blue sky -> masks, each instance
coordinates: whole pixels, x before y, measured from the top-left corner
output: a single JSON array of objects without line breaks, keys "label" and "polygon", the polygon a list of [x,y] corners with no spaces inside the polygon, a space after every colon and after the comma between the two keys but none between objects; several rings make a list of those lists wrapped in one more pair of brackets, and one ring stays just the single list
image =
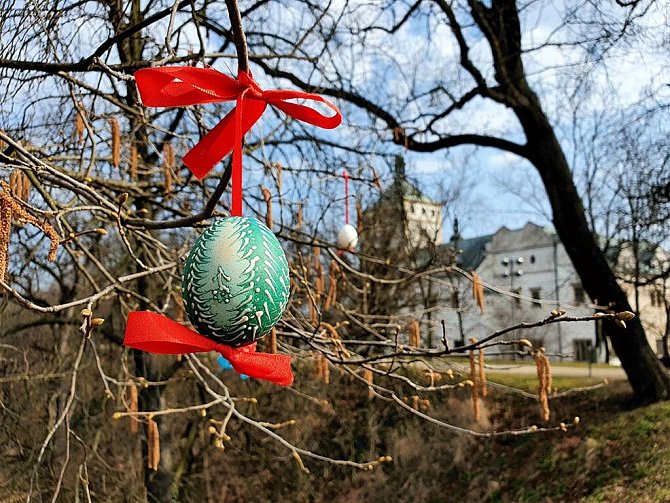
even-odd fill
[{"label": "blue sky", "polygon": [[[667,38],[670,7],[661,5],[654,6],[637,25],[638,36],[623,41],[608,52],[603,62],[595,66],[580,47],[557,47],[550,44],[578,39],[583,34],[579,25],[561,26],[563,7],[559,2],[534,2],[522,15],[523,42],[526,48],[536,48],[525,55],[524,62],[530,83],[542,100],[545,110],[554,125],[568,159],[572,159],[574,150],[571,134],[574,120],[581,123],[601,113],[614,118],[622,111],[645,106],[655,100],[667,102],[670,95],[666,84],[670,81]],[[529,220],[541,225],[551,225],[550,209],[538,175],[530,164],[512,154],[491,149],[458,148],[446,160],[444,154],[423,154],[407,153],[408,173],[416,178],[427,193],[439,198],[435,184],[445,173],[444,168],[456,169],[460,162],[474,173],[475,181],[461,211],[461,230],[465,237],[491,233],[504,225],[511,228],[521,227]],[[514,116],[494,104],[488,103],[453,115],[456,123],[463,119],[458,115],[466,115],[471,124],[469,132],[489,132],[519,141]],[[473,57],[480,68],[486,69],[490,57],[484,41],[474,38]],[[615,6],[603,6],[608,15],[621,16],[621,9]],[[452,223],[445,220],[444,237],[449,239]],[[572,93],[583,86],[588,92],[577,93],[578,99],[570,100]],[[581,169],[578,157],[573,168],[578,178]],[[451,49],[445,49],[445,54],[451,53]]]},{"label": "blue sky", "polygon": [[[581,36],[581,25],[560,26],[565,9],[560,1],[532,1],[522,15],[522,28],[525,47],[532,49],[524,60],[531,84],[542,99],[547,113],[555,125],[569,159],[572,152],[570,133],[573,117],[568,95],[582,84],[588,84],[590,92],[581,97],[577,120],[586,120],[605,109],[614,114],[638,103],[648,94],[669,102],[665,84],[670,81],[667,40],[669,7],[658,2],[636,27],[639,36],[625,41],[608,53],[604,64],[591,65],[582,48],[548,45],[544,43],[568,42]],[[519,227],[529,220],[542,225],[549,224],[547,204],[536,173],[528,163],[502,151],[464,147],[434,154],[415,154],[397,147],[396,151],[406,156],[408,174],[432,197],[441,198],[444,190],[453,193],[458,183],[465,184],[447,213],[444,236],[449,239],[453,216],[459,217],[463,234],[467,237],[490,233],[502,226]],[[430,22],[412,22],[391,38],[394,44],[384,51],[344,48],[333,55],[340,69],[348,69],[352,84],[372,96],[373,100],[400,114],[413,84],[419,89],[429,84],[436,75],[446,83],[467,90],[469,83],[458,63],[455,43],[443,20],[437,22],[434,17]],[[513,115],[500,106],[479,100],[453,115],[444,127],[447,132],[470,132],[500,135],[517,140],[521,139]],[[299,179],[285,185],[287,199],[325,200],[340,192],[339,169],[332,164],[333,175]],[[374,148],[375,138],[361,138],[363,119],[349,105],[341,104],[351,124],[323,136],[338,139],[344,143],[366,142]],[[278,33],[294,34],[295,25],[305,25],[306,14],[294,8],[272,4],[269,16]],[[71,52],[63,56],[63,60],[76,60],[105,38],[107,33],[90,24],[81,26],[73,35],[78,41]],[[490,56],[486,43],[475,30],[465,30],[472,48],[471,56],[491,81]],[[376,3],[350,2],[343,24],[365,21],[365,9],[377,9]],[[255,195],[259,183],[269,183],[258,167],[248,158],[246,185]],[[250,135],[251,141],[272,132],[277,124],[269,110]],[[18,95],[13,102],[0,104],[3,118],[16,121],[26,97]],[[176,49],[180,55],[198,48],[198,39],[194,28],[185,31]],[[320,226],[320,231],[327,232],[341,219],[342,205],[336,202]],[[258,154],[264,160],[291,163],[290,155],[268,148]],[[146,31],[160,43],[168,26],[165,19]],[[215,65],[219,70],[232,72],[236,66],[233,53]],[[425,75],[414,76],[411,72],[417,58],[423,58]],[[222,116],[219,108],[214,114],[206,116],[206,123],[214,125]],[[220,41],[213,37],[205,42],[208,50],[218,50]],[[383,44],[385,35],[376,32],[369,41]],[[621,8],[606,5],[610,15],[621,15]],[[306,72],[307,80],[317,85],[319,76]],[[367,188],[353,185],[352,194],[365,191],[375,194]],[[259,70],[257,76],[262,85],[272,86]],[[223,21],[226,16],[223,5],[214,5]],[[110,63],[119,60],[113,51],[104,57]],[[318,44],[318,38],[307,37],[305,45]],[[332,70],[328,62],[323,62],[325,76]],[[41,57],[38,53],[24,55],[26,60]],[[42,107],[60,117],[58,108]],[[89,84],[98,85],[99,76],[95,74]],[[289,63],[301,74],[300,62]],[[39,107],[34,107],[27,114],[40,114]],[[379,150],[387,152],[394,148],[384,144]],[[110,84],[103,77],[101,85],[107,90]],[[301,126],[293,122],[289,127],[299,130]],[[342,2],[333,2],[333,10],[337,9]],[[105,113],[99,99],[99,112]],[[366,160],[375,166],[377,159]],[[309,169],[306,163],[297,167]]]}]

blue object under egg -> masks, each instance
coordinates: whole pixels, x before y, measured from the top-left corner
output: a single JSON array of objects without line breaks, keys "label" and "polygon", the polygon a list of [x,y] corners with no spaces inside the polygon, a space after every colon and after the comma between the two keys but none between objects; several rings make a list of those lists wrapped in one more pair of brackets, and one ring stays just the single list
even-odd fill
[{"label": "blue object under egg", "polygon": [[[233,370],[233,368],[229,361],[221,355],[220,354],[217,358],[217,362],[223,371],[224,370]],[[247,380],[248,376],[241,374],[240,373],[240,378],[243,380]]]}]

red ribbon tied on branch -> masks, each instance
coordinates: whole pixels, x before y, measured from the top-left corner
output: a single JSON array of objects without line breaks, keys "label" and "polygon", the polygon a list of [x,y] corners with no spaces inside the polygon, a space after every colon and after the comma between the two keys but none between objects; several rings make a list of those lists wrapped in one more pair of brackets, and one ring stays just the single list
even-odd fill
[{"label": "red ribbon tied on branch", "polygon": [[124,340],[124,346],[154,353],[165,354],[179,354],[214,351],[218,352],[229,361],[236,372],[247,375],[251,377],[270,381],[280,385],[290,385],[293,381],[293,375],[291,369],[291,358],[287,355],[260,353],[255,353],[256,343],[237,348],[218,343],[158,313],[145,311],[129,313]]},{"label": "red ribbon tied on branch", "polygon": [[[334,129],[341,123],[342,117],[336,106],[320,96],[299,91],[262,90],[253,78],[251,72],[239,72],[237,80],[211,68],[181,67],[163,67],[138,70],[134,75],[144,105],[154,107],[174,107],[236,100],[236,107],[227,115],[183,157],[183,162],[195,176],[201,179],[232,150],[233,154],[232,175],[232,215],[241,217],[242,203],[242,139],[262,115],[269,103],[296,119],[324,129]],[[313,108],[288,101],[293,99],[303,99],[322,103],[335,112],[334,116],[326,116]]]}]

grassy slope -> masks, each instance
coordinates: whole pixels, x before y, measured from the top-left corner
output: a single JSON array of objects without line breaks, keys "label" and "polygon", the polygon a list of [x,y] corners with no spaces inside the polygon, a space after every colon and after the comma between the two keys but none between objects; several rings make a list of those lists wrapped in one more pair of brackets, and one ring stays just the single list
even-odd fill
[{"label": "grassy slope", "polygon": [[[630,392],[626,383],[621,382],[587,393],[580,393],[552,401],[552,425],[580,416],[579,426],[566,432],[542,433],[527,436],[480,440],[454,434],[420,421],[376,400],[368,402],[347,385],[337,380],[329,388],[331,403],[350,406],[349,412],[328,419],[321,415],[305,414],[301,422],[310,422],[298,442],[321,451],[361,460],[377,454],[391,454],[395,462],[370,472],[339,469],[308,461],[311,475],[300,474],[291,463],[262,463],[263,484],[255,487],[257,501],[284,500],[382,503],[397,502],[575,502],[579,501],[644,502],[670,501],[670,402],[626,411]],[[537,403],[533,400],[492,390],[484,405],[484,422],[499,429],[539,424]],[[464,426],[478,427],[470,422],[469,391],[431,398],[431,413]],[[553,383],[561,389],[588,384],[559,378]],[[514,384],[532,391],[536,384],[533,379],[515,380]],[[289,413],[296,418],[297,408]]]},{"label": "grassy slope", "polygon": [[[670,402],[626,411],[630,391],[626,383],[613,383],[605,388],[553,400],[551,425],[580,416],[579,427],[563,432],[481,440],[455,434],[418,419],[392,403],[367,398],[366,387],[333,371],[330,386],[322,386],[305,371],[297,380],[296,389],[329,400],[324,406],[288,390],[257,382],[243,381],[231,373],[224,376],[236,396],[257,396],[258,403],[237,402],[244,413],[277,423],[296,418],[297,424],[280,431],[294,444],[341,459],[369,460],[381,455],[393,455],[394,462],[367,472],[303,459],[311,474],[301,472],[289,451],[236,421],[231,422],[225,451],[216,450],[207,431],[209,417],[221,419],[226,411],[212,408],[198,426],[199,437],[192,450],[193,461],[183,482],[181,503],[209,501],[300,502],[328,501],[333,503],[450,502],[584,502],[670,502]],[[138,452],[140,435],[129,433],[127,421],[112,421],[111,416],[117,405],[110,403],[85,409],[92,436],[100,434],[98,455],[88,457],[90,481],[98,502],[142,502]],[[469,388],[423,395],[430,400],[430,415],[466,427],[489,429],[517,428],[539,423],[537,401],[491,387],[491,393],[482,406],[482,426],[472,424]],[[0,501],[23,501],[34,457],[49,426],[42,400],[34,400],[34,405],[12,402],[24,417],[30,417],[31,432],[8,422],[8,416],[0,415],[4,436],[0,436]],[[533,392],[538,385],[532,376],[490,376]],[[556,378],[553,385],[560,390],[589,383],[577,378]],[[172,417],[176,450],[184,430],[183,417]],[[12,384],[10,397],[17,400],[25,395],[24,383]],[[54,484],[45,471],[40,481],[47,496]],[[34,441],[24,438],[19,452],[10,439],[24,434]],[[73,501],[73,489],[67,489],[60,501]],[[178,403],[186,397],[167,395],[168,403]],[[416,392],[397,389],[409,398]],[[72,425],[84,420],[75,415]],[[43,382],[35,390],[45,393]],[[58,477],[59,461],[52,475]]]},{"label": "grassy slope", "polygon": [[[499,442],[485,455],[486,463],[478,466],[497,480],[496,489],[490,494],[489,501],[538,502],[542,501],[627,502],[670,502],[670,406],[667,402],[637,409],[619,411],[620,406],[625,408],[625,386],[616,384],[608,389],[597,392],[574,403],[559,406],[557,413],[568,417],[568,411],[582,416],[581,425],[559,437],[552,435],[539,435]],[[494,468],[496,464],[501,465],[499,470]]]}]

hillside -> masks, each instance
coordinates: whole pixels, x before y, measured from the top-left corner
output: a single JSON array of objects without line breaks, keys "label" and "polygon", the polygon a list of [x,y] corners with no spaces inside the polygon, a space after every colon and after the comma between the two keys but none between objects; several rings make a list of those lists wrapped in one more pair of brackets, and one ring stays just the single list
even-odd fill
[{"label": "hillside", "polygon": [[[304,459],[306,471],[300,468],[289,451],[234,420],[227,430],[231,438],[218,450],[207,431],[210,418],[218,417],[215,407],[201,421],[198,430],[181,428],[185,419],[175,415],[170,430],[179,448],[172,455],[186,454],[180,475],[182,483],[175,501],[215,503],[237,501],[271,502],[275,501],[352,503],[484,501],[497,502],[657,502],[670,501],[670,403],[628,410],[629,387],[621,380],[594,391],[577,393],[551,401],[552,417],[548,426],[580,416],[580,423],[567,431],[481,439],[444,430],[408,413],[394,404],[368,398],[359,385],[336,373],[327,387],[304,374],[299,381],[300,393],[252,381],[242,381],[230,372],[223,377],[237,396],[254,396],[257,402],[239,402],[239,408],[278,423],[295,419],[280,431],[290,442],[334,458],[364,461],[390,454],[394,461],[367,472]],[[98,441],[96,453],[89,452],[86,463],[93,501],[136,502],[143,499],[139,451],[140,435],[130,432],[128,421],[111,419],[115,404],[109,402],[87,419]],[[536,400],[493,387],[482,408],[481,424],[473,424],[468,389],[429,395],[428,411],[432,416],[463,426],[485,431],[524,427],[540,423]],[[33,461],[46,427],[44,411],[32,408],[32,431],[4,430],[14,438],[3,438],[0,466],[0,501],[23,501]],[[554,384],[561,390],[590,382],[558,377]],[[58,501],[82,500],[83,493],[65,489]],[[512,383],[533,391],[535,379],[523,376]],[[48,479],[59,474],[43,472],[44,500],[50,500]],[[319,402],[306,395],[322,397]]]}]

